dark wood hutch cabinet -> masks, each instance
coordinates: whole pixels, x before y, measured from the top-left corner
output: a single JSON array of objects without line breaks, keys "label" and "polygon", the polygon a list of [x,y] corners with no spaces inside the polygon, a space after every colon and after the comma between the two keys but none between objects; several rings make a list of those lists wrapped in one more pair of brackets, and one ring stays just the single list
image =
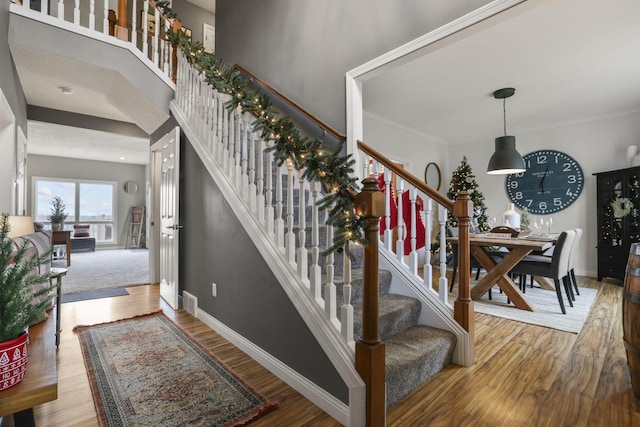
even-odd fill
[{"label": "dark wood hutch cabinet", "polygon": [[597,236],[598,280],[601,281],[603,277],[609,277],[624,280],[629,251],[632,243],[640,242],[640,167],[629,168],[592,174],[597,177]]}]

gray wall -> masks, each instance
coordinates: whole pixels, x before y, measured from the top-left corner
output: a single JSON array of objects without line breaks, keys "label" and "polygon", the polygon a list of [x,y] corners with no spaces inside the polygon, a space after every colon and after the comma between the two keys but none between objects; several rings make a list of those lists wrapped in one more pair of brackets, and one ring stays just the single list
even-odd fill
[{"label": "gray wall", "polygon": [[16,118],[16,124],[21,126],[26,135],[26,107],[26,101],[22,87],[17,75],[13,61],[10,54],[8,43],[9,13],[9,1],[0,1],[0,86],[11,107]]},{"label": "gray wall", "polygon": [[[103,247],[124,247],[126,235],[126,227],[129,208],[133,206],[145,206],[145,166],[120,163],[105,162],[36,155],[28,155],[28,179],[27,183],[29,191],[27,210],[31,213],[33,193],[32,188],[32,176],[59,178],[113,181],[117,182],[116,212],[116,235],[119,241],[111,245],[107,245]],[[124,190],[124,183],[129,180],[137,182],[140,190],[134,194],[127,194]]]},{"label": "gray wall", "polygon": [[[191,29],[192,33],[192,40],[202,42],[204,37],[203,32],[203,22],[215,27],[215,15],[210,12],[184,0],[173,0],[172,10],[177,13],[178,18],[184,27]],[[216,0],[210,0],[212,3]]]},{"label": "gray wall", "polygon": [[345,75],[347,71],[476,9],[490,2],[489,0],[406,0],[400,1],[378,0],[326,0],[322,1],[286,0],[216,0],[216,55],[230,65],[240,64],[341,133],[346,133],[345,98]]},{"label": "gray wall", "polygon": [[[198,306],[235,331],[277,358],[344,402],[348,403],[348,392],[347,388],[251,241],[190,144],[183,137],[181,155],[180,202],[180,222],[183,226],[180,237],[180,282],[183,289],[198,297]],[[211,283],[217,283],[217,298],[211,296]]]}]

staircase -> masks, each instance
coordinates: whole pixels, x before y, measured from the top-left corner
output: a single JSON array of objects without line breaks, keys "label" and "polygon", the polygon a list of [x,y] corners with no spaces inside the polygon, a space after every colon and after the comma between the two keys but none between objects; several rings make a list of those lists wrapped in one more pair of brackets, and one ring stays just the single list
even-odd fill
[{"label": "staircase", "polygon": [[[332,245],[333,229],[321,219],[317,202],[321,197],[317,186],[304,180],[302,173],[286,163],[277,168],[272,154],[265,150],[269,142],[262,141],[253,129],[251,116],[225,107],[231,96],[216,92],[206,82],[203,74],[189,64],[182,54],[179,58],[176,98],[171,104],[171,110],[191,144],[256,246],[305,322],[349,388],[348,419],[331,414],[346,425],[361,425],[364,391],[362,378],[355,369],[355,341],[361,337],[363,314],[363,247],[350,245],[354,258],[352,262],[343,254],[336,251],[324,257],[318,254]],[[387,407],[394,404],[452,362],[465,365],[472,361],[472,342],[469,335],[455,319],[447,300],[444,260],[441,264],[440,295],[431,288],[431,265],[425,264],[424,282],[414,272],[412,276],[398,273],[406,264],[392,260],[399,266],[379,272],[379,335],[386,348],[385,369]],[[439,216],[442,229],[447,216],[445,210]],[[410,264],[417,266],[417,259]]]},{"label": "staircase", "polygon": [[[380,269],[379,274],[379,288],[380,338],[386,345],[386,369],[385,374],[387,398],[387,407],[392,406],[416,388],[424,383],[451,363],[457,337],[449,331],[419,324],[419,320],[422,304],[418,299],[390,292],[392,277],[390,271]],[[362,247],[357,247],[354,251],[357,259],[352,263],[351,302],[354,307],[354,337],[359,338],[362,330]],[[336,283],[340,297],[343,283],[342,276],[336,276]],[[342,305],[342,298],[338,297],[338,304]]]}]

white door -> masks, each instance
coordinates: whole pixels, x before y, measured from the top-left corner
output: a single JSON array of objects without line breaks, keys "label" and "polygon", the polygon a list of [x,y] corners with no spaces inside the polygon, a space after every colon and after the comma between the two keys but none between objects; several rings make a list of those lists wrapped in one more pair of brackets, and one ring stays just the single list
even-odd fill
[{"label": "white door", "polygon": [[211,54],[215,53],[215,27],[205,23],[203,23],[203,46],[206,53],[211,53]]},{"label": "white door", "polygon": [[157,205],[160,223],[159,238],[159,272],[160,292],[161,296],[174,310],[178,310],[178,300],[179,286],[178,282],[179,238],[179,214],[178,210],[179,204],[179,162],[180,140],[180,127],[175,128],[152,146],[152,159],[155,152],[160,152],[158,169],[160,174],[160,199]]}]

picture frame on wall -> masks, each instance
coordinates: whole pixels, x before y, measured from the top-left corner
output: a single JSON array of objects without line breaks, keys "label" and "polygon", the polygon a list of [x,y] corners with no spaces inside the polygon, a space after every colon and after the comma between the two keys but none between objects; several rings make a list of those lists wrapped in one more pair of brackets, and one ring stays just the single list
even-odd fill
[{"label": "picture frame on wall", "polygon": [[181,31],[190,39],[192,38],[192,30],[186,27],[180,27]]},{"label": "picture frame on wall", "polygon": [[[151,34],[155,34],[156,29],[155,20],[155,15],[152,13],[146,13],[147,32]],[[145,19],[145,15],[144,10],[140,10],[140,21],[141,29],[145,28],[142,26]]]}]

